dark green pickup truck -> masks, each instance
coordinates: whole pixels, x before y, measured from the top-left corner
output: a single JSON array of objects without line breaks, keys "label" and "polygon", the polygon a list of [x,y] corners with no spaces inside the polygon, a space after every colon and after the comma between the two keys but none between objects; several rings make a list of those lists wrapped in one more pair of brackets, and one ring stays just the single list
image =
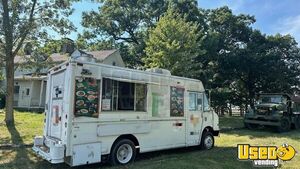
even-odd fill
[{"label": "dark green pickup truck", "polygon": [[248,109],[245,115],[244,120],[245,127],[250,129],[254,129],[260,126],[272,126],[276,128],[278,132],[284,132],[288,131],[293,128],[298,129],[300,128],[300,96],[292,96],[288,94],[276,93],[266,93],[262,94],[258,94],[256,97],[254,107]]}]

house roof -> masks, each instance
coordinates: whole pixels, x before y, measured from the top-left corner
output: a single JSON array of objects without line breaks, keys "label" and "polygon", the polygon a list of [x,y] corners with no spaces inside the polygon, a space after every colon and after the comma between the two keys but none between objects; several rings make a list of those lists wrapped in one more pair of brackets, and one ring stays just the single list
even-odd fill
[{"label": "house roof", "polygon": [[55,62],[63,62],[67,60],[68,60],[69,56],[69,54],[54,53],[50,55],[48,59],[49,60]]},{"label": "house roof", "polygon": [[85,52],[92,55],[96,58],[96,60],[100,61],[104,61],[103,60],[117,51],[116,49],[112,50],[107,50],[95,51]]},{"label": "house roof", "polygon": [[[112,50],[105,50],[95,51],[85,52],[81,50],[78,50],[82,53],[85,53],[93,55],[96,59],[96,60],[101,62],[108,57],[117,51],[118,50],[114,49]],[[62,62],[67,61],[70,56],[69,55],[69,54],[54,53],[49,56],[48,60],[54,62]],[[24,56],[16,56],[14,60],[14,62],[20,64],[24,63],[28,60],[30,59],[30,55],[26,55]]]},{"label": "house roof", "polygon": [[26,55],[24,56],[15,56],[14,61],[14,63],[18,63],[19,64],[24,63],[30,59],[30,55]]}]

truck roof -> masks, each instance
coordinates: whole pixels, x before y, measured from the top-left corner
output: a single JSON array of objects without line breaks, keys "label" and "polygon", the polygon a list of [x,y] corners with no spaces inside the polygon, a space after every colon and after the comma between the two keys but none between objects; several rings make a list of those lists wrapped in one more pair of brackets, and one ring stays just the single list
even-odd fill
[{"label": "truck roof", "polygon": [[291,101],[298,103],[300,103],[300,96],[293,95],[286,93],[259,93],[256,95],[282,95],[286,96],[291,99]]},{"label": "truck roof", "polygon": [[150,75],[160,76],[167,77],[172,77],[177,79],[181,79],[188,80],[196,82],[201,82],[201,80],[195,79],[184,77],[177,76],[171,75],[167,75],[158,73],[150,72],[142,70],[133,69],[121,67],[109,65],[100,63],[88,62],[77,61],[75,60],[69,59],[69,60],[50,69],[49,72],[55,69],[58,69],[64,65],[68,64],[69,63],[78,63],[92,65],[97,65],[102,67],[106,67],[114,69],[124,70],[129,71],[143,73]]}]

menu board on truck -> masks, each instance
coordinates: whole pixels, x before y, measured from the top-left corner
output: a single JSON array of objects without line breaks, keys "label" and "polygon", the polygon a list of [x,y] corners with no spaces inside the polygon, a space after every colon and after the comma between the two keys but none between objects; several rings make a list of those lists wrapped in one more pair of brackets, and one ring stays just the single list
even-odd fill
[{"label": "menu board on truck", "polygon": [[184,116],[184,88],[177,87],[171,86],[170,89],[170,116],[180,117]]},{"label": "menu board on truck", "polygon": [[97,117],[98,117],[99,111],[98,113],[99,101],[99,83],[101,83],[94,78],[86,77],[78,77],[80,78],[76,78],[75,91],[75,115],[76,117],[80,116]]}]

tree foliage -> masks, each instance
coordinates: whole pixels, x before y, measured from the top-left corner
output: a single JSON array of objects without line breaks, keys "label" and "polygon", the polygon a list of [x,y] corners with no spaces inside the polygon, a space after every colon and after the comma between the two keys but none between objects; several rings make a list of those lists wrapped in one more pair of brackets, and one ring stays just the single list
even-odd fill
[{"label": "tree foliage", "polygon": [[[82,23],[96,40],[100,38],[94,35],[104,35],[115,40],[113,47],[119,48],[128,67],[158,67],[170,69],[173,74],[200,79],[207,89],[211,90],[212,104],[217,110],[224,111],[231,105],[240,106],[243,110],[249,105],[253,105],[253,99],[256,92],[282,92],[295,93],[299,92],[299,63],[300,53],[296,41],[289,35],[276,35],[268,36],[251,27],[256,20],[254,16],[243,14],[235,15],[227,6],[210,10],[205,10],[198,7],[197,1],[191,0],[165,0],[161,1],[129,0],[103,0],[99,11],[84,13]],[[171,8],[173,12],[167,11]]]},{"label": "tree foliage", "polygon": [[[209,66],[213,65],[210,70],[210,79],[207,84],[213,90],[220,95],[226,95],[227,99],[222,98],[221,100],[228,100],[228,102],[245,108],[248,105],[253,105],[253,100],[255,93],[262,92],[284,92],[293,93],[299,91],[296,86],[299,86],[299,69],[298,65],[300,56],[296,41],[289,35],[283,36],[278,34],[274,36],[266,36],[257,30],[253,30],[251,26],[255,21],[254,16],[244,15],[234,15],[228,7],[223,7],[217,9],[208,11],[207,15],[208,25],[208,37],[212,37],[207,41],[213,44],[208,43],[210,47],[205,49],[207,50]],[[218,96],[216,95],[211,99],[218,100]],[[223,101],[223,106],[229,105]],[[219,103],[215,105],[220,105]]]},{"label": "tree foliage", "polygon": [[128,67],[139,68],[143,66],[142,57],[145,57],[145,41],[148,37],[148,29],[154,27],[161,17],[167,10],[169,6],[171,6],[176,9],[179,13],[187,15],[188,21],[192,21],[196,20],[200,14],[197,7],[197,1],[193,0],[150,0],[152,1],[144,0],[102,0],[99,11],[85,12],[83,14],[82,26],[86,27],[91,39],[100,39],[105,37],[114,39],[116,44],[122,44],[116,46],[122,47],[121,51],[123,51],[126,56],[124,60]]},{"label": "tree foliage", "polygon": [[198,24],[193,22],[187,22],[185,17],[178,13],[173,9],[171,7],[159,21],[154,29],[150,30],[149,37],[146,42],[146,56],[144,59],[145,67],[156,68],[154,67],[163,68],[170,70],[172,74],[182,76],[191,76],[196,73],[191,71],[197,71],[197,65],[195,61],[198,56],[201,55],[201,50],[198,41],[201,41],[200,33],[198,30]]},{"label": "tree foliage", "polygon": [[1,16],[0,17],[1,22],[0,31],[0,56],[2,63],[5,63],[6,71],[6,83],[7,90],[6,101],[6,116],[5,120],[8,124],[14,122],[13,113],[13,97],[14,75],[14,58],[27,42],[40,40],[41,44],[48,36],[47,32],[51,29],[63,35],[70,33],[70,31],[75,29],[72,23],[70,23],[66,17],[72,14],[71,3],[73,1],[63,1],[59,0],[51,1],[23,0],[16,0],[10,1],[6,0],[2,0],[0,4],[1,8],[0,9]]}]

